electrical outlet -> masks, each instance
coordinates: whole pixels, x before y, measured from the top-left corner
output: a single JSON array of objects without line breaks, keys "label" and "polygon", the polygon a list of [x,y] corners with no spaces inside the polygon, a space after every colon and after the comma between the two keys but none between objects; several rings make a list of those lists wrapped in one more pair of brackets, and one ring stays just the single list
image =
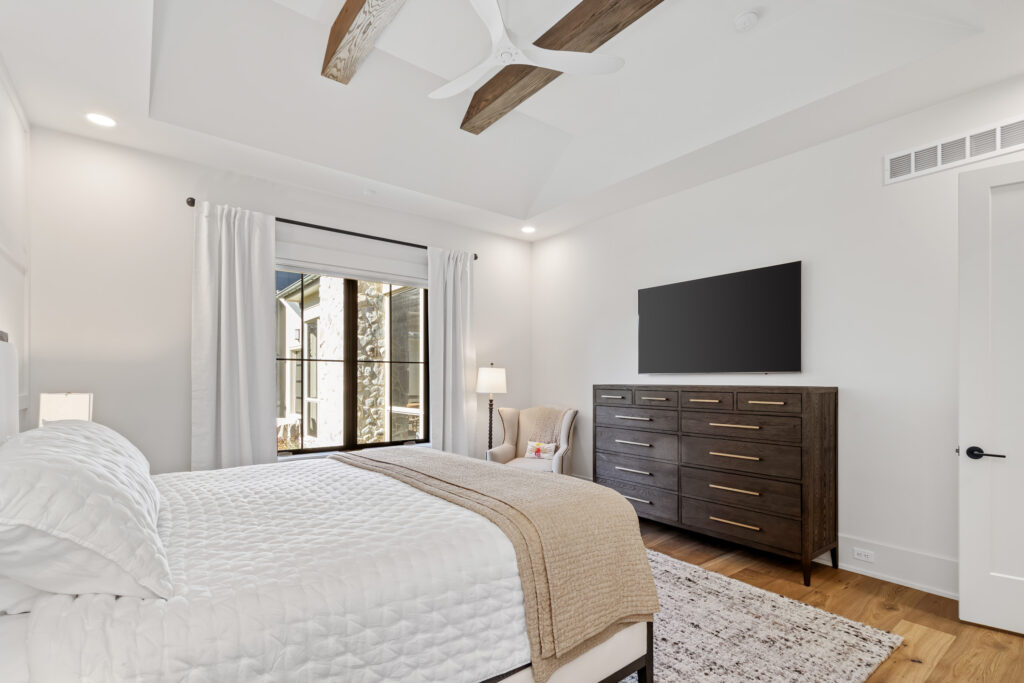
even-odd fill
[{"label": "electrical outlet", "polygon": [[874,551],[855,547],[853,549],[853,557],[858,560],[870,563],[874,563],[875,559],[875,555]]}]

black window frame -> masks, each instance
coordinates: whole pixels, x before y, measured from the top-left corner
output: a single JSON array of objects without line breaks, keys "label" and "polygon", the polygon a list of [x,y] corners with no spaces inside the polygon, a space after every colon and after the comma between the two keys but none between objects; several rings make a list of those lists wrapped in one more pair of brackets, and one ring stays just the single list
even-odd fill
[{"label": "black window frame", "polygon": [[[300,271],[284,266],[277,266],[276,271],[294,273],[300,277],[300,355],[298,359],[283,357],[275,353],[275,366],[281,362],[298,363],[300,367],[296,373],[302,384],[302,394],[299,398],[299,437],[302,444],[305,422],[305,380],[306,364],[313,362],[341,362],[343,366],[343,384],[342,409],[344,417],[343,444],[305,448],[276,450],[279,459],[293,456],[340,451],[350,451],[404,445],[429,443],[430,437],[429,306],[428,288],[416,286],[422,293],[423,358],[421,362],[391,360],[392,348],[391,337],[392,331],[388,329],[388,361],[362,361],[358,359],[357,337],[358,325],[358,285],[360,281],[394,285],[383,280],[364,280]],[[423,438],[359,444],[357,414],[358,368],[360,362],[419,364],[423,366],[423,390],[421,394]],[[306,277],[333,277],[343,280],[344,295],[343,307],[344,348],[341,360],[315,358],[307,358],[306,346],[308,341],[304,321]],[[390,290],[387,299],[390,319],[392,300]]]}]

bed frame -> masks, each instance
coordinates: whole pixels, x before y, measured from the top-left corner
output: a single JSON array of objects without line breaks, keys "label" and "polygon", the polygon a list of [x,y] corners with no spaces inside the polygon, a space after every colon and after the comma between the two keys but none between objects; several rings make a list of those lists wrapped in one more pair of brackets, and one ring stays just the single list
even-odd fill
[{"label": "bed frame", "polygon": [[[599,680],[585,683],[618,683],[631,674],[636,673],[639,683],[654,683],[653,636],[653,622],[646,622],[646,649],[643,655],[616,671]],[[507,680],[531,668],[528,663],[516,669],[485,680],[480,683],[499,683]],[[607,642],[597,646],[593,650],[601,649]],[[534,680],[530,677],[530,681]]]}]

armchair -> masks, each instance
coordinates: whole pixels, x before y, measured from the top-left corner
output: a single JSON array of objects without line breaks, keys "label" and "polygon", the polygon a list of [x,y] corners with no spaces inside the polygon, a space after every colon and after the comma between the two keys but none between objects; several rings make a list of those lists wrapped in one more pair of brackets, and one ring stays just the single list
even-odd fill
[{"label": "armchair", "polygon": [[[499,414],[504,430],[503,443],[486,452],[486,460],[537,471],[571,474],[572,445],[575,420],[579,411],[575,409],[566,409],[547,406],[541,406],[520,410],[504,407],[499,408]],[[526,446],[529,441],[557,444],[554,456],[551,460],[525,457]]]}]

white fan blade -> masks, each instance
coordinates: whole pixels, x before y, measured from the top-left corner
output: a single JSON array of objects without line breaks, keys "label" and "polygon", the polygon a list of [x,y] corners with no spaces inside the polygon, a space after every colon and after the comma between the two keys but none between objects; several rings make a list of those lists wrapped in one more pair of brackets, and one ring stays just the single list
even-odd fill
[{"label": "white fan blade", "polygon": [[624,64],[624,60],[618,57],[597,53],[589,53],[546,49],[531,45],[518,45],[519,49],[532,65],[565,73],[579,75],[600,75],[612,73],[620,69]]},{"label": "white fan blade", "polygon": [[429,97],[433,99],[443,99],[457,95],[471,88],[479,82],[490,72],[501,65],[492,58],[490,58],[429,94]]},{"label": "white fan blade", "polygon": [[506,29],[499,6],[499,0],[471,0],[472,6],[486,26],[488,30],[491,40],[492,48],[498,45],[506,35]]}]

